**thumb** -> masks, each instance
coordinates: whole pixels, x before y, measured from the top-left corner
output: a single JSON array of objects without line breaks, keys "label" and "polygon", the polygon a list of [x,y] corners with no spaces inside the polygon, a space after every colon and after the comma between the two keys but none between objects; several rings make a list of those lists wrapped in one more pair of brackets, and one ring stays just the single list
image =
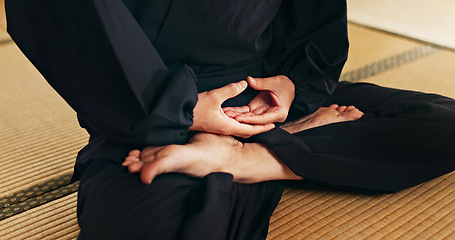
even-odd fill
[{"label": "thumb", "polygon": [[273,78],[254,78],[250,76],[247,79],[249,86],[257,90],[266,90],[271,91],[276,90],[276,80],[275,82]]},{"label": "thumb", "polygon": [[238,95],[246,89],[248,85],[246,81],[243,80],[238,82],[229,84],[223,87],[216,89],[210,91],[216,98],[219,102],[223,102],[228,99],[232,98]]}]

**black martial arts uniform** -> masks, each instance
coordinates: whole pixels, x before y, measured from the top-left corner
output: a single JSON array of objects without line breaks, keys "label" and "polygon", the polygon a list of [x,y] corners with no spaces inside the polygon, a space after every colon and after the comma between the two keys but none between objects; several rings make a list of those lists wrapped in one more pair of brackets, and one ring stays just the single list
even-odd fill
[{"label": "black martial arts uniform", "polygon": [[[9,32],[20,48],[62,97],[77,111],[81,124],[91,135],[90,142],[77,156],[76,172],[81,178],[78,200],[78,218],[81,229],[79,239],[265,239],[267,232],[268,220],[281,196],[283,184],[276,181],[253,184],[233,184],[231,174],[213,173],[201,179],[171,173],[159,176],[149,185],[143,185],[136,174],[130,173],[120,165],[130,149],[150,145],[183,144],[189,139],[188,127],[192,125],[192,112],[197,100],[197,93],[216,88],[244,79],[248,76],[266,77],[284,74],[296,85],[296,96],[290,110],[289,120],[302,117],[332,103],[356,106],[366,114],[360,120],[333,124],[308,130],[292,135],[278,128],[248,139],[266,144],[293,171],[306,179],[341,187],[387,191],[397,191],[455,170],[455,151],[452,138],[455,134],[455,101],[441,96],[384,88],[369,84],[337,83],[348,52],[345,2],[341,0],[123,0],[41,0],[6,0],[6,6]],[[257,93],[251,89],[224,104],[232,106],[246,105]]]}]

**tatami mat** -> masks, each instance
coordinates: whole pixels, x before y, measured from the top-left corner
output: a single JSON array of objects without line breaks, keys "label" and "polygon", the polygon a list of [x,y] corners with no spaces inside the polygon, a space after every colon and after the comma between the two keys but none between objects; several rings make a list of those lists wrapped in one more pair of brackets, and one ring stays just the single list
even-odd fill
[{"label": "tatami mat", "polygon": [[362,80],[364,81],[374,83],[385,86],[397,88],[436,93],[455,98],[455,52],[447,51],[442,51],[413,62],[399,68],[395,68],[372,77]]},{"label": "tatami mat", "polygon": [[0,0],[0,43],[2,42],[9,41],[10,39],[10,38],[6,31],[6,24],[5,13],[4,4],[4,0]]},{"label": "tatami mat", "polygon": [[412,50],[420,47],[423,45],[417,42],[392,35],[383,33],[364,27],[354,24],[348,24],[348,30],[350,38],[350,46],[348,59],[342,72],[348,72],[363,67],[368,64],[382,60],[391,56]]},{"label": "tatami mat", "polygon": [[[78,231],[76,219],[76,192],[77,184],[67,185],[77,151],[86,143],[88,136],[77,124],[75,113],[67,105],[47,84],[42,77],[10,41],[2,42],[2,36],[7,36],[4,30],[3,12],[0,13],[0,130],[0,239],[76,239]],[[292,239],[455,239],[455,174],[452,173],[410,189],[394,194],[364,194],[338,191],[309,185],[288,187],[271,220],[269,239],[279,240]],[[351,47],[349,59],[343,72],[344,76],[355,76],[355,81],[366,81],[386,86],[432,92],[455,97],[455,73],[453,69],[455,62],[455,52],[437,49],[422,43],[377,31],[353,24],[349,24]]]},{"label": "tatami mat", "polygon": [[0,29],[5,30],[6,28],[6,22],[5,7],[4,8],[5,3],[3,2],[6,0],[0,0]]},{"label": "tatami mat", "polygon": [[426,45],[424,45],[417,48],[412,49],[408,51],[400,53],[366,65],[362,67],[349,71],[343,71],[340,79],[345,81],[356,82],[363,80],[363,79],[371,77],[387,71],[391,69],[396,68],[425,57],[436,53],[440,51],[439,49]]},{"label": "tatami mat", "polygon": [[[307,187],[302,189],[292,188],[287,189],[278,207],[272,217],[268,239],[272,240],[299,239],[452,239],[455,235],[455,173],[451,173],[416,187],[395,194],[385,195],[371,195],[345,192]],[[451,51],[434,51],[399,66],[378,73],[361,81],[368,82],[390,87],[435,93],[455,98],[455,53]],[[390,56],[371,65],[377,65],[388,59],[395,58]],[[368,55],[381,50],[370,49]],[[366,71],[361,68],[353,71]],[[381,37],[390,36],[386,34]]]},{"label": "tatami mat", "polygon": [[420,40],[455,49],[455,33],[454,29],[455,17],[454,13],[455,7],[455,2],[452,0],[439,0],[435,1],[421,0],[348,0],[348,20],[378,29],[384,30]]},{"label": "tatami mat", "polygon": [[1,221],[0,228],[0,239],[4,240],[23,239],[38,240],[47,239],[51,240],[58,239],[76,239],[79,231],[76,218],[76,203],[77,193],[72,194],[48,203]]},{"label": "tatami mat", "polygon": [[0,119],[0,160],[2,164],[0,164],[0,197],[51,179],[61,175],[71,173],[76,153],[84,146],[88,138],[87,134],[78,126],[75,113],[50,87],[36,70],[20,52],[14,43],[0,44],[0,103],[0,111],[3,115]]},{"label": "tatami mat", "polygon": [[291,239],[447,239],[455,230],[455,174],[449,174],[410,189],[394,194],[373,195],[345,192],[309,187],[287,189],[271,219],[270,229],[268,239],[272,240]]}]

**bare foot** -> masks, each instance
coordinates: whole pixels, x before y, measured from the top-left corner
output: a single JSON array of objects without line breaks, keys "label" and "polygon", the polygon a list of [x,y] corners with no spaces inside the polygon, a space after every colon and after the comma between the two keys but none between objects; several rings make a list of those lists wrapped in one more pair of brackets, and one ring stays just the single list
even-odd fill
[{"label": "bare foot", "polygon": [[327,107],[321,107],[314,113],[292,122],[282,125],[281,128],[286,131],[292,134],[298,132],[303,131],[308,129],[325,125],[333,123],[349,121],[353,121],[361,118],[365,114],[353,106],[339,106],[334,104]]},{"label": "bare foot", "polygon": [[194,136],[191,142],[185,145],[172,145],[164,147],[149,147],[140,152],[136,150],[132,151],[123,164],[128,167],[131,172],[140,172],[142,182],[148,184],[158,175],[163,173],[174,172],[182,173],[196,177],[202,177],[213,172],[224,172],[232,174],[235,182],[252,183],[270,180],[289,179],[302,179],[297,176],[275,157],[272,152],[262,145],[257,143],[250,143],[244,144],[230,136],[219,135],[207,133],[199,133]]}]

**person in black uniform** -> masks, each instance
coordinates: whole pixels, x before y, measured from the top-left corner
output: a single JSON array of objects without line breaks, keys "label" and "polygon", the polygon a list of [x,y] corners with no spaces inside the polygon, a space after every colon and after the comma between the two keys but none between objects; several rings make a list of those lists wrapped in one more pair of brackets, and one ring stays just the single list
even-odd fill
[{"label": "person in black uniform", "polygon": [[385,88],[370,84],[338,82],[348,51],[346,4],[343,0],[247,0],[65,0],[5,0],[8,30],[15,42],[51,85],[77,113],[80,123],[90,134],[89,144],[80,151],[76,162],[74,180],[80,179],[78,202],[79,239],[266,239],[268,221],[282,194],[283,183],[276,179],[306,179],[338,187],[393,192],[412,186],[455,170],[455,150],[450,138],[455,135],[455,100],[437,95]]}]

